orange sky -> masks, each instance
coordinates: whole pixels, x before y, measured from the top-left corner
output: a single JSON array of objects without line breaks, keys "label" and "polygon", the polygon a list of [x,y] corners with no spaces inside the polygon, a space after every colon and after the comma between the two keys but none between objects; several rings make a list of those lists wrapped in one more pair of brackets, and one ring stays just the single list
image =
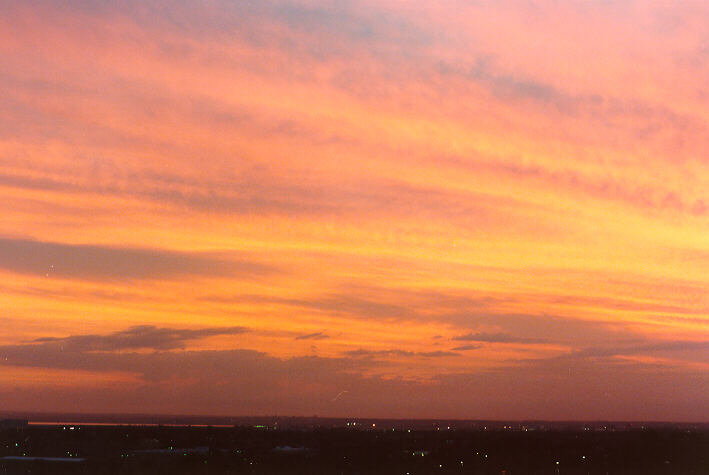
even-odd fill
[{"label": "orange sky", "polygon": [[709,95],[709,8],[702,2],[477,2],[333,1],[179,2],[47,1],[2,3],[0,34],[0,407],[16,410],[405,417],[709,420]]}]

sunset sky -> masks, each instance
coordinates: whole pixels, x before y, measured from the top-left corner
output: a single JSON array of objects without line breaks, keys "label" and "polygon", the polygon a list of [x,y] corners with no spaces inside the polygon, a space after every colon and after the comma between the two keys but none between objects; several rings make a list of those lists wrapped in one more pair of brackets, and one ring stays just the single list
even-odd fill
[{"label": "sunset sky", "polygon": [[705,1],[406,1],[400,0],[0,1],[0,406],[1,410],[238,415],[666,420],[709,421],[709,7]]}]

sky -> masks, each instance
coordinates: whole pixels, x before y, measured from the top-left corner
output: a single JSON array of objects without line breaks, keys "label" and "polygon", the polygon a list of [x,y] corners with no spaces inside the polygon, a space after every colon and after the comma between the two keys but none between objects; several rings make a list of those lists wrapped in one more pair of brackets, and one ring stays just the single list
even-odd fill
[{"label": "sky", "polygon": [[0,1],[0,408],[19,411],[509,419],[709,420],[709,5],[702,1],[569,0],[565,1],[244,0]]}]

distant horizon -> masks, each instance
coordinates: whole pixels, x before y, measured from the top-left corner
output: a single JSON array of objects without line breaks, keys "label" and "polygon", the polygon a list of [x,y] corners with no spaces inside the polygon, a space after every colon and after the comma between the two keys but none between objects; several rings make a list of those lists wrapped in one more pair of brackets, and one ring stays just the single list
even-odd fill
[{"label": "distant horizon", "polygon": [[[160,422],[150,423],[143,423],[138,420],[159,419],[164,420],[171,419],[227,421],[225,420],[266,420],[291,419],[337,421],[387,421],[454,422],[477,423],[546,423],[569,424],[600,424],[604,423],[619,424],[646,424],[709,425],[709,420],[700,421],[684,420],[638,420],[592,419],[571,420],[559,419],[515,419],[453,418],[444,417],[422,418],[401,418],[353,416],[287,415],[215,415],[193,414],[105,413],[73,413],[30,411],[2,411],[0,415],[0,420],[17,419],[28,419],[30,424],[39,424],[44,423],[59,424],[70,423],[115,425],[123,422],[113,422],[109,420],[99,420],[103,417],[117,420],[121,418],[125,419],[124,424],[129,425],[128,419],[137,418],[132,424],[139,425],[160,425]],[[178,425],[215,425],[205,422],[174,422]],[[72,416],[75,420],[63,417]]]}]

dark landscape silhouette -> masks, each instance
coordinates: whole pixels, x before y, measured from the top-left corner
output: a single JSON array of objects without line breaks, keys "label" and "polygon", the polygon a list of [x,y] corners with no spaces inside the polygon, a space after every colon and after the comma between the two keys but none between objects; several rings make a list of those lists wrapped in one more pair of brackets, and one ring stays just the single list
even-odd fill
[{"label": "dark landscape silhouette", "polygon": [[45,414],[38,421],[7,419],[0,423],[0,473],[17,474],[89,473],[168,474],[366,474],[528,474],[664,474],[709,472],[709,424],[671,423],[502,421],[343,419],[288,417],[208,418],[180,416],[92,416]]}]

